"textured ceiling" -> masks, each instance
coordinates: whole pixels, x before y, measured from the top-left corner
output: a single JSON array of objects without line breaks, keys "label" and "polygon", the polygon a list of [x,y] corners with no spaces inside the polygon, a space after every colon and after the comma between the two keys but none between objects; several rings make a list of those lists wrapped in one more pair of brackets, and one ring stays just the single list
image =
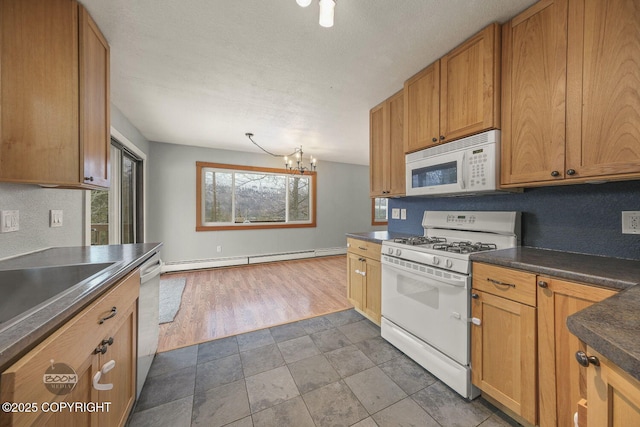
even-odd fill
[{"label": "textured ceiling", "polygon": [[319,27],[317,0],[306,8],[299,7],[294,0],[81,0],[103,31],[111,46],[111,100],[148,140],[251,152],[260,152],[243,134],[253,132],[257,142],[273,152],[286,154],[302,143],[305,153],[324,160],[368,165],[368,110],[402,88],[404,81],[491,22],[504,22],[536,1],[532,0],[337,0],[334,28]]}]

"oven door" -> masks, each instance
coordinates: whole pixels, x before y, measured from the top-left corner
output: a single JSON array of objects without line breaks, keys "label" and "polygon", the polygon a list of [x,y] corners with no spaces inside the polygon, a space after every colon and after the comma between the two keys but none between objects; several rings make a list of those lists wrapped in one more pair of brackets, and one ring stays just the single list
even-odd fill
[{"label": "oven door", "polygon": [[463,365],[469,365],[469,334],[470,328],[468,320],[470,311],[469,293],[470,289],[470,277],[383,255],[382,260],[382,316],[456,361]]},{"label": "oven door", "polygon": [[407,155],[406,174],[406,195],[411,196],[461,193],[465,191],[464,160],[465,152],[461,150],[425,157],[421,157],[419,152]]}]

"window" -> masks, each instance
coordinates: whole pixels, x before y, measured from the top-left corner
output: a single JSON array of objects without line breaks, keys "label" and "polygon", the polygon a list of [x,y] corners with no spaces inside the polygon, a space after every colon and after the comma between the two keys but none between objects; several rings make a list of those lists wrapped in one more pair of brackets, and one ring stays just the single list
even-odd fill
[{"label": "window", "polygon": [[388,198],[373,198],[372,201],[372,225],[386,225],[388,221]]},{"label": "window", "polygon": [[303,175],[287,173],[279,169],[253,167],[197,162],[197,182],[196,231],[240,229],[309,227],[316,227],[315,205],[316,197],[316,172],[308,172]]},{"label": "window", "polygon": [[111,185],[109,190],[91,190],[91,245],[97,245],[134,243],[143,242],[142,192],[143,178],[142,158],[136,154],[118,141],[112,137],[111,142],[110,162],[111,166]]}]

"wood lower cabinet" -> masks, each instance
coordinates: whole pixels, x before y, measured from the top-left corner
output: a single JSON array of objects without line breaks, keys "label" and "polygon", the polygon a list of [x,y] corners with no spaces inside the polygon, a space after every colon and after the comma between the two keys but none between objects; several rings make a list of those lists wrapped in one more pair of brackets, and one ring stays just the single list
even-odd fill
[{"label": "wood lower cabinet", "polygon": [[403,138],[404,105],[403,92],[400,91],[374,108],[370,112],[370,197],[377,197],[401,196],[405,195],[405,160]]},{"label": "wood lower cabinet", "polygon": [[73,0],[1,0],[0,5],[0,59],[2,66],[0,75],[0,181],[53,185],[71,188],[109,188],[110,117],[109,84],[109,45],[84,7]]},{"label": "wood lower cabinet", "polygon": [[347,267],[348,276],[347,289],[347,297],[356,309],[372,321],[379,325],[381,320],[381,266],[380,262],[381,248],[380,244],[370,242],[356,239],[348,238]]},{"label": "wood lower cabinet", "polygon": [[598,427],[619,427],[640,426],[640,381],[632,377],[607,359],[588,347],[586,351],[589,356],[596,356],[599,360],[601,366],[590,365],[586,368],[587,374],[587,426]]},{"label": "wood lower cabinet", "polygon": [[[474,320],[471,330],[471,360],[473,384],[482,390],[483,394],[491,397],[518,416],[532,424],[537,423],[537,372],[536,351],[537,347],[535,293],[535,275],[514,270],[474,263],[473,267],[472,316]],[[533,306],[520,301],[524,300],[531,302],[527,295],[534,294]]]},{"label": "wood lower cabinet", "polygon": [[[133,406],[136,390],[137,321],[137,304],[140,281],[139,273],[137,269],[116,285],[104,295],[66,323],[50,336],[2,373],[0,379],[0,399],[4,402],[32,402],[38,406],[38,411],[27,413],[0,413],[0,426],[103,426],[116,427],[124,425]],[[43,377],[52,364],[64,364],[72,368],[77,376],[77,383],[71,392],[66,394],[54,394],[45,387]],[[77,402],[101,405],[108,404],[108,409],[95,412],[85,411],[44,411],[45,407],[57,408],[62,402]],[[115,361],[115,366],[101,375],[98,384],[113,384],[112,390],[98,390],[94,385],[97,374],[111,361]]]},{"label": "wood lower cabinet", "polygon": [[575,353],[580,350],[586,351],[585,344],[569,332],[565,322],[569,316],[616,293],[616,291],[589,286],[544,276],[538,276],[538,355],[540,390],[539,394],[540,406],[540,427],[550,427],[572,425],[574,413],[581,398],[586,398],[585,380],[586,370],[575,361]]},{"label": "wood lower cabinet", "polygon": [[496,24],[491,24],[443,57],[406,81],[404,88],[405,105],[404,136],[405,152],[411,152],[494,128],[500,128],[500,58],[501,28]]},{"label": "wood lower cabinet", "polygon": [[640,122],[640,9],[637,2],[632,0],[542,0],[503,25],[503,54],[502,151],[501,182],[504,186],[534,186],[608,180],[635,179],[640,176],[640,128],[634,124]]}]

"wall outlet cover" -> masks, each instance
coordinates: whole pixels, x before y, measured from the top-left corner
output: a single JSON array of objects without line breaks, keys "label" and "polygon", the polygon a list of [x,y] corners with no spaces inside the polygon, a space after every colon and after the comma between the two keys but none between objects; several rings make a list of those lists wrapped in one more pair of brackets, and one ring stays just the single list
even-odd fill
[{"label": "wall outlet cover", "polygon": [[640,211],[622,211],[622,234],[640,234]]},{"label": "wall outlet cover", "polygon": [[4,210],[0,212],[0,232],[4,233],[18,231],[19,229],[19,210]]},{"label": "wall outlet cover", "polygon": [[392,208],[392,219],[400,219],[400,209],[398,208]]},{"label": "wall outlet cover", "polygon": [[407,210],[403,208],[402,210],[401,208],[401,212],[400,219],[402,220],[406,220],[407,218]]}]

